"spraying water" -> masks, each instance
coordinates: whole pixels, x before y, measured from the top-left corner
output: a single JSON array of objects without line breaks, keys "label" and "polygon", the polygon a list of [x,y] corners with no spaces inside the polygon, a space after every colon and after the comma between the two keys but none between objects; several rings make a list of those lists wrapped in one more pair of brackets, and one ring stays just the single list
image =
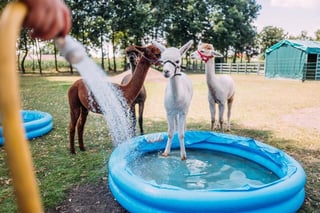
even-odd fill
[{"label": "spraying water", "polygon": [[67,61],[75,67],[83,78],[90,92],[94,95],[95,99],[99,105],[109,128],[110,135],[115,146],[129,139],[133,136],[133,128],[129,108],[125,99],[121,91],[111,83],[106,74],[95,62],[90,59],[86,53],[85,48],[77,41],[70,36],[66,36],[64,39],[60,38],[55,41],[57,46]]}]

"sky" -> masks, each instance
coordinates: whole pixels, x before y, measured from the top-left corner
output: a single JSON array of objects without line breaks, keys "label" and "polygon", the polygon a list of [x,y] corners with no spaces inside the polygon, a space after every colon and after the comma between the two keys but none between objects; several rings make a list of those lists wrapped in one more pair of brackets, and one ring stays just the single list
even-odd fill
[{"label": "sky", "polygon": [[290,35],[297,36],[303,31],[308,31],[308,36],[315,37],[315,31],[320,29],[320,0],[256,0],[257,4],[263,6],[259,12],[260,14],[254,23],[257,28],[259,33],[265,26],[272,26],[281,28]]}]

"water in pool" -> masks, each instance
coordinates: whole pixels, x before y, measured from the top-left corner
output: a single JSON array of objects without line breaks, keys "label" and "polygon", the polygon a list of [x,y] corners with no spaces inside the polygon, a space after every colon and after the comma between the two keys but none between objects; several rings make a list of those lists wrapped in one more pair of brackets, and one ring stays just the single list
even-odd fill
[{"label": "water in pool", "polygon": [[208,150],[192,149],[188,149],[187,152],[188,156],[186,161],[180,161],[180,150],[173,150],[169,157],[162,157],[160,152],[147,153],[141,156],[134,161],[131,162],[130,168],[135,175],[139,176],[145,180],[162,186],[169,185],[190,190],[212,189],[215,190],[229,190],[261,186],[275,181],[279,179],[274,173],[262,166],[249,160],[226,153]]}]

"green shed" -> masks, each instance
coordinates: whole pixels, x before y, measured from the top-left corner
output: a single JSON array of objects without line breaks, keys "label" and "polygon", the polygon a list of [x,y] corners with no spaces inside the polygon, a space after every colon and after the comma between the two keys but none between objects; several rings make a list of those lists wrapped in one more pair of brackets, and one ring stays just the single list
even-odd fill
[{"label": "green shed", "polygon": [[265,55],[265,76],[269,78],[287,78],[303,80],[320,80],[320,42],[315,41],[295,40],[282,40],[274,45],[267,49]]}]

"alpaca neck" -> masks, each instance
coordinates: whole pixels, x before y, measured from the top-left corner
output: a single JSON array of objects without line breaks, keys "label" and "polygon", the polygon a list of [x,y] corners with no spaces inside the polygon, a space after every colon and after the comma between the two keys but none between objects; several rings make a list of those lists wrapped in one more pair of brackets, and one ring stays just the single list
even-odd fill
[{"label": "alpaca neck", "polygon": [[132,73],[134,73],[136,66],[136,65],[135,61],[130,61],[131,74]]},{"label": "alpaca neck", "polygon": [[139,61],[132,75],[132,77],[130,81],[125,85],[120,85],[119,87],[122,91],[124,96],[127,101],[128,105],[132,105],[131,104],[135,99],[139,93],[143,86],[144,81],[146,77],[148,69],[150,68],[151,64],[148,60],[143,57],[139,60]]},{"label": "alpaca neck", "polygon": [[214,58],[212,58],[208,60],[205,65],[205,69],[207,78],[207,82],[216,80],[215,71],[215,65]]},{"label": "alpaca neck", "polygon": [[181,85],[182,84],[177,81],[181,80],[179,75],[176,76],[175,76],[171,78],[170,77],[169,83],[172,90],[172,95],[174,99],[174,100],[178,100],[178,97],[182,96],[180,94],[183,92],[181,88],[180,89]]}]

